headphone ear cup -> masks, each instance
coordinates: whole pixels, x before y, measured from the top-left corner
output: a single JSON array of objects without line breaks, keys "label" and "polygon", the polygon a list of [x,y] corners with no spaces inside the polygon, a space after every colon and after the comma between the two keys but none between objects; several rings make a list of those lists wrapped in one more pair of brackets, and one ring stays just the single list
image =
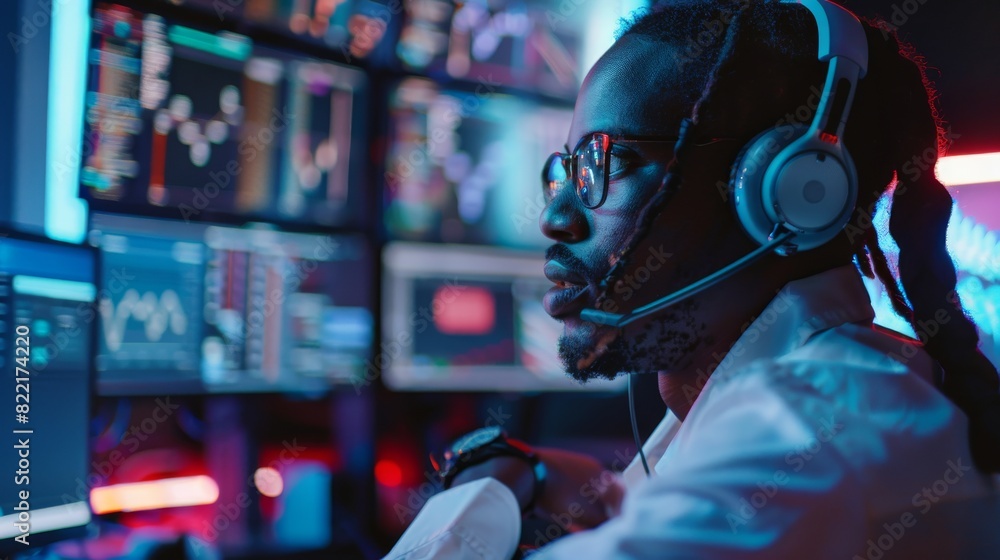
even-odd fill
[{"label": "headphone ear cup", "polygon": [[765,244],[779,222],[775,214],[767,211],[765,204],[764,181],[765,174],[778,154],[791,144],[804,135],[809,128],[799,123],[763,131],[748,142],[738,154],[731,170],[729,190],[731,207],[745,232],[760,245]]},{"label": "headphone ear cup", "polygon": [[843,230],[854,210],[857,199],[857,174],[852,160],[842,144],[828,145],[818,140],[798,142],[809,130],[805,125],[789,125],[764,131],[749,142],[741,151],[732,170],[730,188],[732,205],[738,220],[747,234],[759,244],[766,244],[777,225],[794,233],[793,250],[802,251],[818,247],[830,241]]}]

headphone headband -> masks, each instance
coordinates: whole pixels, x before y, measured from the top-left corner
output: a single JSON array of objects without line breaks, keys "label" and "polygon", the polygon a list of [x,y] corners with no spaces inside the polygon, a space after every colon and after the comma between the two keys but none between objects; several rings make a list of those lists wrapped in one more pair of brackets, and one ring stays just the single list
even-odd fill
[{"label": "headphone headband", "polygon": [[[809,9],[817,22],[819,34],[818,60],[823,61],[829,61],[834,57],[841,57],[851,61],[861,69],[859,77],[863,77],[867,74],[868,54],[868,47],[865,32],[856,16],[842,7],[829,1],[819,0],[782,0],[782,3],[793,4],[799,4]],[[839,38],[833,41],[833,37]]]},{"label": "headphone headband", "polygon": [[808,9],[816,20],[818,32],[818,60],[830,63],[823,95],[809,133],[819,132],[839,139],[842,135],[858,81],[866,75],[868,63],[868,45],[864,29],[855,15],[838,5],[824,0],[782,0],[782,3],[799,4]]}]

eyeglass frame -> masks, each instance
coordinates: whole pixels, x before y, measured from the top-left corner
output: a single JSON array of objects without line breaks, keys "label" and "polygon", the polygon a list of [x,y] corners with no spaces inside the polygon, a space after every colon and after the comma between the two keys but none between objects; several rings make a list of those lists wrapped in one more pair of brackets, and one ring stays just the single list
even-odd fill
[{"label": "eyeglass frame", "polygon": [[[541,180],[544,200],[548,205],[566,185],[557,189],[550,199],[546,193],[550,192],[548,185],[554,181],[549,180],[548,173],[552,165],[554,158],[572,158],[567,181],[575,184],[575,189],[578,199],[585,208],[592,210],[602,207],[609,193],[610,173],[604,172],[601,200],[591,207],[585,202],[581,193],[582,186],[579,177],[577,160],[582,154],[578,153],[581,148],[597,138],[602,136],[606,139],[603,157],[605,161],[609,161],[615,143],[674,143],[678,142],[678,137],[660,136],[614,135],[603,132],[594,132],[582,137],[572,152],[566,153],[554,152],[548,156],[541,172]],[[740,139],[732,137],[717,137],[692,144],[693,147],[701,147]],[[567,166],[562,163],[563,169]]]}]

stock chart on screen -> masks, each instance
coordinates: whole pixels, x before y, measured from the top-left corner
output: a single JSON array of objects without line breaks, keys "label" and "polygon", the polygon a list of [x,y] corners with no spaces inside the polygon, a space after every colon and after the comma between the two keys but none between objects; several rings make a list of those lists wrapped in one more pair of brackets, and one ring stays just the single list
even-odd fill
[{"label": "stock chart on screen", "polygon": [[550,153],[563,149],[571,117],[570,109],[532,103],[501,93],[483,94],[443,90],[429,80],[411,77],[398,85],[391,100],[392,127],[385,177],[385,226],[391,238],[414,241],[483,244],[535,250],[548,245],[537,226],[538,216],[543,206],[540,181],[541,168]]},{"label": "stock chart on screen", "polygon": [[153,214],[193,221],[228,216],[323,225],[358,225],[365,191],[352,187],[362,176],[355,145],[362,139],[356,122],[363,113],[360,101],[366,78],[362,72],[348,67],[260,45],[247,36],[229,31],[198,28],[115,4],[98,4],[94,11],[81,178],[81,194],[99,209]]},{"label": "stock chart on screen", "polygon": [[358,379],[371,348],[373,332],[370,247],[359,237],[288,233],[260,224],[242,228],[108,214],[92,215],[90,242],[102,250],[104,287],[98,300],[100,321],[97,363],[99,387],[108,394],[141,393],[159,389],[180,392],[222,392],[319,390]]}]

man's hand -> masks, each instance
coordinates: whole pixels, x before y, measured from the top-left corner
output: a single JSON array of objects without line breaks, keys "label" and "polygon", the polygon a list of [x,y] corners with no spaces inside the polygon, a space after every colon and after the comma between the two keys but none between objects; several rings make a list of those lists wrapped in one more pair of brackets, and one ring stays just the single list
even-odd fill
[{"label": "man's hand", "polygon": [[[595,527],[618,513],[624,491],[617,479],[593,458],[582,454],[547,448],[535,448],[535,452],[545,465],[548,473],[544,491],[535,508],[549,514],[569,514],[574,520],[573,530],[577,530]],[[496,479],[512,490],[522,508],[531,501],[535,483],[532,467],[525,461],[515,457],[498,457],[465,469],[455,477],[453,485],[489,477]]]}]

